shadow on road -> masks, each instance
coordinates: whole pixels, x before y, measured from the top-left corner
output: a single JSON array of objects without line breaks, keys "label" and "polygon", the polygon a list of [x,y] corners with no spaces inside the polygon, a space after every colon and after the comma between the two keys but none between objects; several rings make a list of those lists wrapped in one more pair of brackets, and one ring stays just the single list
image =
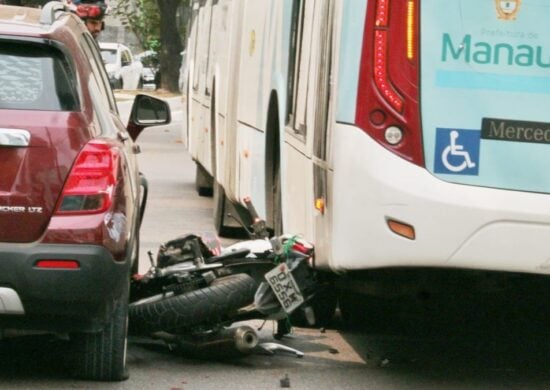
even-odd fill
[{"label": "shadow on road", "polygon": [[362,326],[356,323],[342,332],[344,338],[366,362],[375,362],[380,368],[387,369],[390,376],[401,376],[403,380],[409,379],[414,383],[428,382],[435,387],[448,387],[453,384],[462,388],[492,387],[501,388],[550,388],[550,372],[548,368],[550,356],[550,285],[547,278],[527,277],[515,280],[509,285],[481,291],[465,282],[450,283],[436,295],[424,292],[420,295],[381,300],[373,312],[377,318],[368,318]]}]

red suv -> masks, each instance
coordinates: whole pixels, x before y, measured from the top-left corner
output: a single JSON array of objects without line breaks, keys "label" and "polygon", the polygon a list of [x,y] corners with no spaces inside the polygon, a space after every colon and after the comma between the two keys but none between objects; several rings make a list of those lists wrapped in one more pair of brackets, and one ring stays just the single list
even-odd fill
[{"label": "red suv", "polygon": [[146,95],[136,97],[127,128],[121,121],[97,44],[78,17],[67,11],[61,2],[50,2],[41,10],[33,8],[0,6],[0,329],[20,334],[49,332],[69,336],[74,347],[78,377],[97,380],[121,380],[126,378],[127,313],[130,275],[137,269],[139,227],[143,211],[144,182],[136,167],[136,154],[140,151],[134,141],[141,130],[148,126],[170,123],[170,110],[165,102]]}]

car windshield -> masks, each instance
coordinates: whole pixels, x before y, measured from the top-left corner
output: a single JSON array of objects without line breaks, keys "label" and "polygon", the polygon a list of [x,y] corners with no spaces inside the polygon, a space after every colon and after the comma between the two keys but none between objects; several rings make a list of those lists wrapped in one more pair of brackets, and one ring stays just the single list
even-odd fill
[{"label": "car windshield", "polygon": [[117,51],[113,49],[101,49],[101,55],[103,60],[105,64],[112,64],[116,63],[116,59],[117,57],[116,55]]},{"label": "car windshield", "polygon": [[42,45],[0,41],[0,109],[23,109],[57,111],[76,111],[79,107],[76,89],[76,78],[72,68],[63,54],[50,46]]}]

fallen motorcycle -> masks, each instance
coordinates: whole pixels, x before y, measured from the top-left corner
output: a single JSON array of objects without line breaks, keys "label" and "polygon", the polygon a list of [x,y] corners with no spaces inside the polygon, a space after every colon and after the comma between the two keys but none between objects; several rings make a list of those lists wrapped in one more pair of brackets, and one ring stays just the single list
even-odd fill
[{"label": "fallen motorcycle", "polygon": [[258,338],[253,329],[246,327],[227,329],[234,322],[252,319],[277,320],[279,325],[278,336],[290,331],[285,325],[287,317],[299,308],[313,324],[313,314],[306,303],[313,297],[320,286],[317,273],[309,266],[314,254],[314,247],[298,237],[286,235],[269,238],[264,219],[260,219],[251,203],[246,201],[247,206],[253,219],[251,229],[247,229],[251,238],[222,249],[217,238],[210,236],[189,235],[166,242],[160,247],[155,261],[150,253],[151,267],[145,275],[136,275],[132,280],[129,311],[131,332],[160,338],[170,343],[206,346],[226,341],[234,346],[241,352],[250,352],[257,344]]}]

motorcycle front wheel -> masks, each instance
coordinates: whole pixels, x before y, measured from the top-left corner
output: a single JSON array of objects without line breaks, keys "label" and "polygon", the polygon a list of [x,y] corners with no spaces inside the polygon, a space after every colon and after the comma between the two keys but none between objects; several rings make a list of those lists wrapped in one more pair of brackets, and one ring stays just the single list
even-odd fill
[{"label": "motorcycle front wheel", "polygon": [[230,320],[232,315],[239,309],[252,303],[257,286],[256,282],[248,274],[236,274],[217,279],[207,287],[176,295],[170,295],[160,294],[139,300],[129,305],[130,332],[144,334],[162,331],[173,333],[180,333],[191,328],[201,325],[210,325],[224,322]]}]

